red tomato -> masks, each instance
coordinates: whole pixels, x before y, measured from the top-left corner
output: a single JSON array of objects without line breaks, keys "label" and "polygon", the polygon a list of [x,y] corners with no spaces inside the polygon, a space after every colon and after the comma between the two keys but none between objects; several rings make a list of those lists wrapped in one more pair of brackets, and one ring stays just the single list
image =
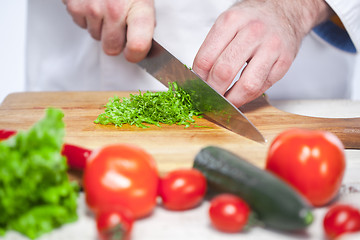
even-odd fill
[{"label": "red tomato", "polygon": [[158,175],[155,162],[151,155],[150,155],[142,149],[135,146],[123,144],[113,144],[101,148],[92,152],[88,159],[86,167],[84,171],[84,187],[86,195],[86,200],[89,207],[95,212],[105,208],[113,208],[120,207],[129,209],[136,218],[144,217],[150,213],[156,205],[156,201],[158,186]]},{"label": "red tomato", "polygon": [[340,205],[335,205],[330,208],[326,214],[323,221],[323,225],[325,232],[328,237],[332,239],[344,233],[360,231],[360,214],[359,210],[349,205],[339,204]]},{"label": "red tomato", "polygon": [[126,240],[130,239],[130,235],[132,228],[134,220],[130,212],[128,211],[118,209],[116,210],[112,210],[102,211],[96,216],[96,220],[98,235],[101,240]]},{"label": "red tomato", "polygon": [[290,129],[285,131],[275,138],[270,147],[268,153],[266,165],[266,169],[274,173],[289,183],[307,198],[313,206],[321,206],[327,203],[334,198],[340,188],[345,169],[345,161],[344,148],[342,143],[336,136],[329,132],[300,129]]},{"label": "red tomato", "polygon": [[159,190],[159,194],[162,199],[163,206],[168,209],[175,210],[184,210],[192,208],[199,204],[203,199],[205,195],[206,191],[206,179],[203,174],[199,171],[195,169],[177,169],[179,170],[174,170],[166,174],[160,181]]},{"label": "red tomato", "polygon": [[246,202],[240,198],[234,195],[230,194],[220,194],[211,200],[209,211],[209,215],[211,220],[212,225],[219,230],[225,232],[238,232],[242,230],[246,224],[247,224],[250,212],[250,209]]},{"label": "red tomato", "polygon": [[70,168],[83,170],[85,168],[87,159],[91,153],[91,150],[77,146],[69,144],[64,144],[62,151],[62,155],[67,157],[67,164],[68,164]]}]

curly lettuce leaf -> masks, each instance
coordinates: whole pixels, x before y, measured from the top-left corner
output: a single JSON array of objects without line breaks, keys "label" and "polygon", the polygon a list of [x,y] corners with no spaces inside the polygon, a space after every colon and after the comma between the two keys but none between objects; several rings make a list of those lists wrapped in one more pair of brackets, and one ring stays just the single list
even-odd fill
[{"label": "curly lettuce leaf", "polygon": [[27,131],[20,132],[13,137],[0,143],[0,235],[4,235],[7,230],[15,230],[33,239],[65,223],[71,222],[77,219],[76,209],[77,205],[78,186],[70,182],[67,175],[67,167],[66,158],[61,155],[61,151],[63,144],[63,140],[65,133],[64,123],[62,119],[64,115],[61,110],[49,108],[46,112],[46,116],[33,125],[33,127]]}]

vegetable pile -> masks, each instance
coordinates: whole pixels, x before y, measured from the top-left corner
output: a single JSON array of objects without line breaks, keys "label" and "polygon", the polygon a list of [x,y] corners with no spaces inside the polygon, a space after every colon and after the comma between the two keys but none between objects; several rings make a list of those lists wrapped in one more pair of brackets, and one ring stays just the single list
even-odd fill
[{"label": "vegetable pile", "polygon": [[[177,211],[190,209],[199,205],[202,201],[206,192],[206,180],[202,173],[195,169],[177,169],[169,172],[163,176],[159,176],[155,160],[143,148],[128,144],[116,143],[104,146],[93,151],[88,158],[86,166],[84,170],[84,187],[86,199],[86,203],[96,216],[98,235],[101,240],[120,239],[129,239],[132,227],[134,221],[150,216],[158,204],[169,210]],[[161,198],[161,203],[156,200]]]},{"label": "vegetable pile", "polygon": [[[213,228],[223,232],[236,233],[258,226],[291,233],[305,231],[313,222],[313,209],[331,204],[323,220],[324,235],[329,239],[334,239],[346,233],[360,232],[360,210],[353,206],[341,204],[332,205],[341,185],[346,165],[343,145],[337,137],[327,132],[313,131],[302,129],[289,129],[278,135],[269,147],[265,169],[257,168],[245,159],[219,147],[209,146],[203,148],[195,157],[193,168],[175,169],[163,175],[159,175],[155,159],[141,147],[122,143],[115,143],[92,150],[63,143],[64,130],[63,115],[60,110],[48,109],[46,117],[27,132],[20,132],[14,137],[0,144],[0,236],[10,229],[18,231],[31,238],[35,238],[62,224],[77,219],[76,210],[77,186],[69,183],[66,172],[67,168],[84,170],[83,182],[87,206],[94,212],[99,239],[104,240],[117,239],[130,240],[132,230],[139,219],[147,217],[159,206],[171,211],[182,211],[198,207],[205,199],[209,200],[208,218]],[[158,101],[164,103],[162,99],[170,93],[169,100],[175,95],[179,97],[175,102],[191,103],[189,98],[175,85],[171,85],[167,93],[159,93],[162,97],[156,101],[157,93],[148,93],[119,102],[111,114],[119,118],[123,117],[117,110],[121,108],[126,116],[140,114],[140,118],[127,122],[144,128],[146,123],[159,125],[160,121],[144,121],[144,116],[136,111],[149,112],[156,112],[154,109],[145,111],[147,105],[160,111],[168,107],[148,103]],[[0,140],[15,134],[15,131],[0,130]],[[167,102],[169,108],[181,109],[180,105]],[[182,120],[176,123],[188,125],[194,120]],[[112,123],[107,115],[102,115],[106,124]],[[197,112],[193,109],[190,115],[194,116]],[[135,102],[145,104],[140,107]],[[113,123],[119,126],[124,123]],[[123,105],[126,101],[131,105]],[[159,116],[165,114],[157,112]]]},{"label": "vegetable pile", "polygon": [[[149,217],[151,212],[155,209],[157,197],[161,206],[171,211],[183,211],[199,206],[207,193],[210,201],[208,213],[209,220],[214,228],[223,232],[239,232],[257,226],[269,228],[279,231],[293,232],[304,231],[313,223],[313,206],[322,206],[332,200],[339,189],[340,184],[332,185],[326,182],[328,178],[335,179],[337,183],[341,183],[344,171],[344,164],[343,146],[336,137],[325,132],[291,129],[279,135],[269,149],[266,168],[261,170],[244,159],[222,148],[210,146],[204,148],[196,155],[193,168],[185,169],[175,169],[162,176],[158,176],[154,159],[142,149],[135,146],[123,144],[114,144],[102,147],[92,152],[88,158],[84,173],[84,187],[88,206],[92,209],[96,216],[98,232],[100,239],[105,240],[121,235],[121,239],[129,239],[133,224],[140,218]],[[309,196],[301,191],[300,187],[292,184],[286,176],[282,176],[269,165],[280,162],[284,172],[301,167],[295,167],[300,161],[307,169],[298,173],[292,172],[291,177],[299,177],[311,187],[311,183],[322,181],[321,189],[316,190],[327,199],[319,204],[315,204]],[[334,223],[326,217],[324,223],[325,234],[330,238],[344,232],[357,231],[359,226],[349,227],[349,223],[343,223],[334,230]],[[320,178],[321,173],[319,165],[314,163],[326,164],[326,170],[338,169],[331,174],[326,174],[326,178]],[[289,134],[294,137],[278,143],[280,138]],[[331,186],[331,191],[322,192],[327,186]],[[339,154],[326,155],[330,151]],[[355,209],[356,217],[360,213]]]},{"label": "vegetable pile", "polygon": [[130,94],[130,98],[124,98],[120,99],[117,95],[110,99],[106,106],[105,112],[99,115],[95,121],[97,123],[105,125],[109,124],[113,124],[120,127],[124,124],[136,125],[138,127],[145,128],[149,127],[143,123],[145,123],[160,126],[160,123],[184,125],[188,127],[195,121],[192,116],[201,116],[201,112],[196,109],[193,104],[189,95],[175,83],[169,83],[169,87],[167,92],[150,92],[140,93],[137,95]]},{"label": "vegetable pile", "polygon": [[239,197],[249,204],[250,208],[255,212],[259,220],[267,227],[283,231],[298,231],[306,229],[313,222],[313,215],[310,207],[305,199],[300,195],[289,185],[276,176],[253,165],[244,159],[222,148],[213,146],[209,146],[204,148],[196,155],[193,167],[199,170],[205,175],[209,188],[215,195],[223,192],[232,194]]},{"label": "vegetable pile", "polygon": [[77,192],[78,186],[70,182],[66,173],[67,169],[66,158],[61,155],[61,150],[63,145],[64,129],[63,114],[60,110],[54,109],[48,109],[45,117],[36,123],[31,129],[26,132],[20,132],[13,137],[0,143],[0,235],[4,235],[7,230],[15,230],[33,239],[65,223],[75,221],[77,218],[76,210],[77,206]]}]

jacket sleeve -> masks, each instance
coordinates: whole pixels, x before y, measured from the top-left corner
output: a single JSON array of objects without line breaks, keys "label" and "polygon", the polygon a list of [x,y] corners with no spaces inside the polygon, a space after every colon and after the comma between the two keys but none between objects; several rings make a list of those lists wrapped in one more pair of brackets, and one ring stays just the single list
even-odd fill
[{"label": "jacket sleeve", "polygon": [[[314,28],[314,32],[318,34],[322,38],[326,41],[335,46],[345,51],[352,52],[360,52],[360,0],[325,0],[327,3],[337,15],[337,16],[321,24]],[[341,19],[338,22],[336,18]]]}]

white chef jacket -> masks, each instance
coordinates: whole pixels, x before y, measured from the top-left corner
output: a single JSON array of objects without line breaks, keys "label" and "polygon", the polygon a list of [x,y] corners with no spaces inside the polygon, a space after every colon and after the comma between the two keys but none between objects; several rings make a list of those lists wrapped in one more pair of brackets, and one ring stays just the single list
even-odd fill
[{"label": "white chef jacket", "polygon": [[[101,43],[91,38],[88,32],[74,24],[71,17],[60,0],[29,0],[28,5],[28,19],[26,68],[26,90],[30,91],[103,90],[167,90],[164,86],[135,64],[127,62],[121,53],[119,56],[107,56],[102,50]],[[332,45],[332,43],[319,37],[319,34],[312,32],[304,40],[297,57],[285,77],[276,84],[267,92],[270,97],[275,99],[284,98],[291,99],[302,98],[352,98],[353,76],[354,62],[357,55]],[[185,0],[179,1],[155,0],[157,24],[154,37],[185,64],[191,66],[197,52],[208,32],[218,16],[235,2],[234,0]],[[360,50],[360,0],[327,0],[329,4],[341,18],[351,39],[350,44],[354,49]]]}]

